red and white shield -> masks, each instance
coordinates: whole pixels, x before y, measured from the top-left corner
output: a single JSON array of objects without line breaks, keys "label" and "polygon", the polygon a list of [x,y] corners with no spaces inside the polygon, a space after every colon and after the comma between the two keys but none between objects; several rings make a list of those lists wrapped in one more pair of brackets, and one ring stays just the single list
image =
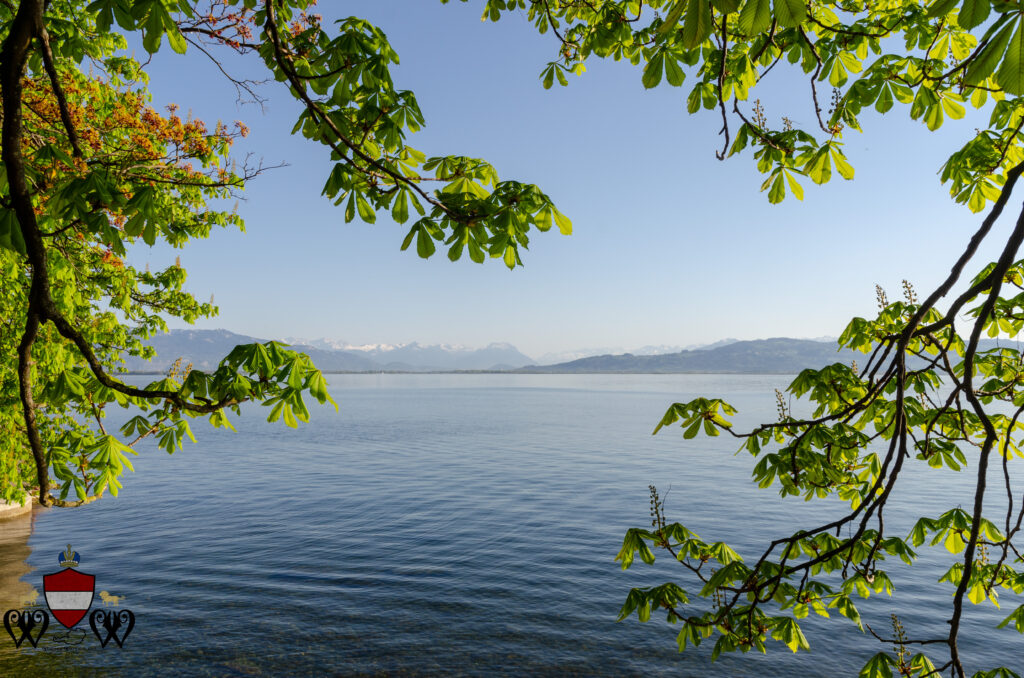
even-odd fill
[{"label": "red and white shield", "polygon": [[94,594],[95,576],[82,573],[68,567],[57,573],[43,576],[44,592],[47,604],[52,614],[61,624],[70,629],[84,617],[91,606]]}]

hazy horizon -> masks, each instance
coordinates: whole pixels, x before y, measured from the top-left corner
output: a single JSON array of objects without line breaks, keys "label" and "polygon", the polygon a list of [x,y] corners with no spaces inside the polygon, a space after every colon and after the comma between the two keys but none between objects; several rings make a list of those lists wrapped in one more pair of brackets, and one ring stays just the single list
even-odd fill
[{"label": "hazy horizon", "polygon": [[439,348],[455,352],[468,352],[507,347],[515,350],[539,364],[549,361],[561,361],[606,354],[658,355],[706,348],[746,341],[755,341],[780,338],[823,342],[836,341],[838,337],[830,336],[808,337],[753,337],[747,338],[725,337],[708,343],[680,345],[648,344],[641,346],[607,346],[569,347],[559,351],[550,351],[544,354],[534,355],[524,351],[513,342],[497,340],[480,345],[457,342],[445,342],[431,343],[415,340],[403,342],[373,342],[362,344],[355,344],[340,337],[262,336],[252,335],[223,327],[203,328],[192,326],[171,329],[174,331],[222,331],[244,336],[251,336],[264,340],[275,340],[294,345],[307,345],[314,348],[371,353],[384,353],[414,346],[426,349]]}]

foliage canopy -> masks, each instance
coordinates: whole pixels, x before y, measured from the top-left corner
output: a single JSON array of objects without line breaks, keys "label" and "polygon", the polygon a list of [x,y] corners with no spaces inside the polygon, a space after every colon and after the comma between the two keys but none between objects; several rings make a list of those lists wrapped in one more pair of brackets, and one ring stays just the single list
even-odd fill
[{"label": "foliage canopy", "polygon": [[[126,356],[151,356],[144,340],[166,328],[164,318],[177,317],[189,322],[217,311],[185,291],[185,272],[178,264],[158,272],[137,269],[124,261],[128,246],[162,241],[178,248],[218,227],[243,227],[241,216],[215,207],[265,170],[261,165],[237,167],[229,155],[233,140],[247,132],[244,124],[208,126],[199,120],[160,114],[150,106],[143,66],[125,55],[126,35],[136,33],[147,51],[199,49],[244,95],[259,96],[249,81],[232,78],[218,60],[227,52],[250,54],[304,106],[293,131],[323,145],[333,164],[322,192],[341,206],[345,220],[373,221],[381,209],[411,227],[401,246],[429,258],[443,242],[450,260],[500,258],[510,269],[519,266],[532,229],[571,232],[571,223],[536,186],[502,179],[485,160],[447,155],[429,157],[404,141],[425,123],[413,93],[395,87],[388,68],[399,60],[379,28],[353,17],[324,28],[307,0],[29,0],[0,3],[0,89],[3,97],[2,162],[0,169],[0,340],[5,356],[0,368],[0,479],[0,498],[17,501],[32,493],[46,505],[77,506],[118,490],[136,443],[152,435],[169,454],[193,437],[190,421],[206,416],[214,427],[233,427],[227,415],[249,400],[269,407],[268,419],[294,426],[310,417],[304,397],[331,403],[324,376],[306,356],[275,342],[238,346],[209,373],[178,365],[164,378],[136,388],[112,376]],[[103,426],[108,406],[137,410],[118,432]]]}]

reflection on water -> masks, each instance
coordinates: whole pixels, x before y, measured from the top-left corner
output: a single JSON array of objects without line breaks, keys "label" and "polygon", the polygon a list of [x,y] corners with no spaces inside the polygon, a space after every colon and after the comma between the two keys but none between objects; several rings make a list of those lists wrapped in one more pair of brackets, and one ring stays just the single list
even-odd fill
[{"label": "reflection on water", "polygon": [[27,561],[31,552],[28,542],[32,533],[37,514],[46,510],[37,507],[33,511],[10,518],[0,520],[0,612],[10,609],[24,607],[30,605],[45,605],[41,592],[24,579],[32,570]]},{"label": "reflection on water", "polygon": [[[43,573],[28,563],[39,561],[34,556],[29,542],[39,522],[50,510],[37,506],[31,512],[0,520],[0,613],[14,609],[40,609],[49,615],[41,588]],[[0,674],[5,677],[32,676],[45,674],[74,676],[87,675],[77,670],[78,662],[73,652],[75,643],[80,644],[85,634],[80,628],[70,635],[49,616],[50,622],[37,648],[33,648],[26,639],[18,649],[6,631],[0,628]],[[15,626],[14,633],[20,637],[20,632]],[[69,638],[73,644],[68,646]]]}]

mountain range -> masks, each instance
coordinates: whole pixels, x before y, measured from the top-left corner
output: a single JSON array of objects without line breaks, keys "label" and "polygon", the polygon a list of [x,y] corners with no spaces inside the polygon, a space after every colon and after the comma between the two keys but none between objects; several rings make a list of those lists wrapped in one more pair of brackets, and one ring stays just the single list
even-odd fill
[{"label": "mountain range", "polygon": [[[402,372],[471,370],[510,370],[535,362],[509,344],[496,343],[480,349],[437,345],[424,347],[417,343],[390,346],[379,345],[344,348],[336,347],[324,340],[309,342],[299,339],[291,339],[286,342],[310,356],[317,367],[326,372],[377,372],[381,371]],[[135,358],[127,359],[125,369],[129,372],[165,372],[178,357],[198,369],[211,370],[237,344],[262,342],[267,340],[238,334],[225,330],[173,330],[150,339],[150,344],[156,351],[157,357],[148,362]]]},{"label": "mountain range", "polygon": [[433,345],[422,345],[417,342],[405,344],[376,344],[354,345],[342,341],[326,339],[309,340],[300,338],[286,338],[287,343],[297,346],[312,347],[323,350],[340,351],[365,358],[376,364],[376,369],[396,371],[443,370],[505,370],[535,363],[532,359],[519,351],[509,343],[492,343],[483,348],[476,349],[463,346],[443,344]]},{"label": "mountain range", "polygon": [[[494,343],[479,349],[446,345],[422,345],[415,343],[396,345],[379,344],[358,346],[326,340],[289,340],[292,347],[307,353],[322,371],[331,372],[505,371],[523,373],[718,373],[753,374],[794,373],[808,367],[817,368],[836,362],[867,361],[867,355],[845,349],[838,352],[835,339],[772,338],[746,341],[727,339],[707,345],[678,350],[673,347],[645,347],[634,352],[585,356],[570,360],[539,365],[508,343]],[[128,359],[125,370],[129,372],[165,372],[178,357],[199,369],[210,370],[236,345],[264,340],[223,330],[173,330],[150,340],[158,355],[150,363],[136,358]],[[980,342],[982,351],[996,346],[1001,342],[990,339]]]}]

